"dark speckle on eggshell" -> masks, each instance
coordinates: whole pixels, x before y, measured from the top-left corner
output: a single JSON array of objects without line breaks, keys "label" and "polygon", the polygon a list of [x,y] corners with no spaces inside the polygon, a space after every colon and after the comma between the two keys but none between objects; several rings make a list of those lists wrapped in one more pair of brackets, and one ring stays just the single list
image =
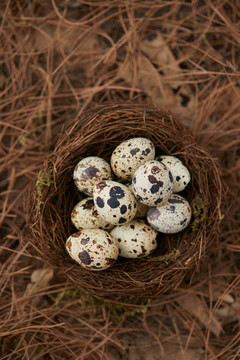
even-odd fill
[{"label": "dark speckle on eggshell", "polygon": [[109,265],[113,264],[116,260],[112,258],[106,258],[106,262],[108,266]]},{"label": "dark speckle on eggshell", "polygon": [[78,255],[79,259],[81,260],[84,265],[90,265],[92,261],[87,251],[85,250],[81,252]]},{"label": "dark speckle on eggshell", "polygon": [[151,188],[150,189],[151,193],[153,194],[158,193],[161,186],[162,185],[156,184],[154,186],[153,184]]},{"label": "dark speckle on eggshell", "polygon": [[126,205],[122,205],[120,209],[120,211],[122,215],[126,213],[127,212],[127,208]]},{"label": "dark speckle on eggshell", "polygon": [[96,185],[96,188],[101,191],[102,190],[108,185],[103,181],[102,181],[100,182]]},{"label": "dark speckle on eggshell", "polygon": [[85,245],[86,244],[89,242],[90,238],[88,237],[86,238],[82,238],[81,240],[81,244]]},{"label": "dark speckle on eggshell", "polygon": [[116,197],[114,198],[120,199],[124,197],[124,190],[119,186],[114,186],[110,189],[110,193],[109,193],[111,197]]},{"label": "dark speckle on eggshell", "polygon": [[125,218],[121,217],[119,220],[119,224],[125,223],[127,220]]},{"label": "dark speckle on eggshell", "polygon": [[161,171],[160,170],[158,166],[153,166],[151,169],[151,173],[153,174],[157,174]]},{"label": "dark speckle on eggshell", "polygon": [[112,197],[109,199],[108,198],[107,204],[111,207],[109,208],[113,209],[118,207],[120,203],[119,202],[116,198]]},{"label": "dark speckle on eggshell", "polygon": [[180,225],[185,226],[187,219],[186,217],[184,220],[180,221]]},{"label": "dark speckle on eggshell", "polygon": [[73,234],[70,236],[78,238],[79,236],[79,232]]},{"label": "dark speckle on eggshell", "polygon": [[94,204],[93,199],[91,199],[87,200],[83,205],[83,209],[85,210],[88,209],[89,210],[93,208],[94,206]]},{"label": "dark speckle on eggshell", "polygon": [[158,209],[154,208],[150,208],[148,211],[148,216],[150,220],[156,220],[159,216],[160,214]]},{"label": "dark speckle on eggshell", "polygon": [[91,166],[91,167],[86,168],[81,175],[81,176],[84,180],[91,179],[95,177],[96,177],[96,176],[99,171],[97,168]]},{"label": "dark speckle on eggshell", "polygon": [[173,180],[172,173],[169,171],[169,178],[172,184]]},{"label": "dark speckle on eggshell", "polygon": [[109,235],[107,238],[108,243],[111,244],[114,242],[112,240]]},{"label": "dark speckle on eggshell", "polygon": [[135,148],[131,150],[130,151],[131,155],[133,156],[138,152],[141,150],[139,148]]},{"label": "dark speckle on eggshell", "polygon": [[174,213],[175,213],[175,206],[173,205],[169,205],[171,206],[167,207],[168,210]]},{"label": "dark speckle on eggshell", "polygon": [[174,198],[170,198],[168,201],[168,203],[173,204],[182,203],[183,205],[184,201],[180,199],[176,199],[173,197]]},{"label": "dark speckle on eggshell", "polygon": [[68,240],[66,244],[66,246],[70,251],[71,249],[71,245],[72,247],[71,240]]},{"label": "dark speckle on eggshell", "polygon": [[150,149],[148,148],[142,151],[142,155],[146,156],[150,153]]},{"label": "dark speckle on eggshell", "polygon": [[104,202],[102,198],[98,197],[97,197],[96,201],[97,205],[99,208],[103,208],[104,206]]}]

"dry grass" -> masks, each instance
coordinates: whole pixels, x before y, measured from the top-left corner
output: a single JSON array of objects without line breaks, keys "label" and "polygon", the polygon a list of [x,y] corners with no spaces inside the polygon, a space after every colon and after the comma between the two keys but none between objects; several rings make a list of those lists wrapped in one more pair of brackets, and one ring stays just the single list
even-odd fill
[{"label": "dry grass", "polygon": [[[7,0],[0,5],[1,56],[0,61],[0,131],[1,243],[0,263],[1,267],[1,359],[126,359],[212,359],[234,360],[239,358],[240,339],[239,324],[239,232],[240,164],[239,159],[240,105],[239,88],[240,38],[240,6],[238,1],[223,0],[189,1],[91,1],[37,0],[31,1]],[[31,239],[27,233],[23,208],[23,200],[33,178],[41,168],[43,161],[53,148],[63,124],[88,108],[105,103],[144,103],[164,106],[179,115],[192,130],[200,143],[208,148],[221,167],[221,176],[227,195],[227,212],[222,224],[221,239],[196,277],[187,279],[184,285],[172,292],[167,293],[131,314],[125,305],[100,303],[75,290],[69,283],[53,274],[50,269],[44,270],[44,265],[28,245]],[[18,245],[24,238],[25,248]]]}]

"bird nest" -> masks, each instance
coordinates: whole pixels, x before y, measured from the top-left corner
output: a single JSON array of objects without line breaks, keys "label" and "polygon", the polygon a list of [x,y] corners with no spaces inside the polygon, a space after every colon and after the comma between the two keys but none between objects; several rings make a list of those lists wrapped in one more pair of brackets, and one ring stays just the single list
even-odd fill
[{"label": "bird nest", "polygon": [[[73,282],[76,287],[96,297],[107,299],[140,298],[151,298],[178,286],[185,276],[196,271],[206,255],[206,250],[217,241],[220,221],[221,184],[217,167],[211,155],[197,143],[190,130],[177,118],[165,110],[146,105],[133,104],[129,105],[118,105],[100,106],[83,113],[64,127],[54,150],[46,160],[30,193],[27,212],[29,225],[34,234],[33,245],[39,252],[42,259],[50,264]],[[112,267],[106,270],[93,272],[81,267],[70,258],[65,248],[66,239],[76,231],[71,223],[71,212],[73,208],[83,197],[75,187],[72,177],[74,167],[83,158],[89,156],[99,156],[109,161],[112,152],[119,143],[131,137],[145,137],[153,141],[156,148],[156,155],[165,154],[178,156],[191,172],[191,182],[181,195],[187,198],[192,208],[193,215],[190,225],[181,233],[169,235],[159,234],[158,247],[152,255],[146,258],[134,259],[124,259],[120,257]]]}]

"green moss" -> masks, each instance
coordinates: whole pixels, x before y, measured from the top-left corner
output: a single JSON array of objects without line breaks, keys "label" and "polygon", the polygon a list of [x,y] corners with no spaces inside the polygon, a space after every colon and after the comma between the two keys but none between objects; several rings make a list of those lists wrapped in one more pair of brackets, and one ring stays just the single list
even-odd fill
[{"label": "green moss", "polygon": [[42,200],[43,188],[45,186],[49,187],[53,182],[51,173],[53,172],[49,171],[51,172],[44,171],[40,171],[38,177],[36,184],[37,198],[38,211],[40,212],[41,205],[43,204]]},{"label": "green moss", "polygon": [[158,256],[159,257],[149,258],[151,261],[163,261],[168,263],[169,262],[173,261],[177,258],[181,256],[180,250],[174,248],[171,252],[164,255]]},{"label": "green moss", "polygon": [[[120,303],[114,303],[109,301],[97,299],[90,295],[83,294],[79,300],[79,301],[84,308],[95,307],[104,307],[104,308],[109,310],[113,316],[120,320],[130,316],[134,317],[136,314],[141,313],[145,313],[148,309],[150,301],[149,298],[146,303],[143,304],[137,299],[133,301],[129,299],[125,299]],[[135,306],[131,308],[131,305]]]},{"label": "green moss", "polygon": [[29,134],[27,133],[23,133],[25,134],[20,135],[18,140],[21,146],[24,147],[25,147],[26,143],[26,140]]},{"label": "green moss", "polygon": [[148,309],[150,302],[149,298],[146,303],[142,304],[140,300],[136,300],[132,301],[128,299],[123,300],[122,303],[115,303],[105,300],[98,299],[90,295],[79,290],[75,289],[76,290],[67,290],[60,293],[58,295],[55,302],[55,306],[58,307],[63,297],[68,296],[74,296],[74,297],[78,296],[78,300],[82,307],[87,309],[92,308],[103,308],[110,311],[113,316],[119,320],[125,319],[127,317],[133,317],[139,313],[145,313]]},{"label": "green moss", "polygon": [[79,292],[80,291],[76,289],[74,290],[68,289],[70,290],[67,290],[63,291],[58,294],[56,299],[55,302],[55,306],[58,307],[61,300],[66,296],[74,296],[78,294]]},{"label": "green moss", "polygon": [[201,199],[200,195],[197,195],[194,199],[192,204],[192,208],[194,220],[191,226],[193,231],[196,231],[199,227],[201,223],[205,220],[208,214],[208,202],[202,198]]}]

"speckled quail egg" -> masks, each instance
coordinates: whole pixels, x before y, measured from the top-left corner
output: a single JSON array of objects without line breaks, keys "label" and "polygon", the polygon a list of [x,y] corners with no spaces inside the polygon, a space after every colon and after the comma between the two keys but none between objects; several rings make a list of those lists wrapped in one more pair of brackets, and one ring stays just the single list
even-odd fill
[{"label": "speckled quail egg", "polygon": [[[146,217],[147,213],[149,207],[140,202],[141,201],[136,200],[137,202],[137,212],[135,216],[135,218],[141,218]],[[127,184],[127,186],[132,192],[133,194],[132,188],[132,184]]]},{"label": "speckled quail egg", "polygon": [[147,218],[148,222],[153,228],[162,233],[171,234],[179,232],[185,229],[188,225],[191,219],[192,212],[190,205],[186,199],[179,195],[172,195],[168,200],[166,204],[158,207],[153,207],[148,210]]},{"label": "speckled quail egg", "polygon": [[185,188],[190,181],[191,180],[191,176],[189,171],[185,165],[181,162],[181,160],[176,157],[167,155],[161,155],[156,158],[156,160],[160,161],[171,171],[173,178],[174,185],[173,188],[173,193],[177,193],[185,189]]},{"label": "speckled quail egg", "polygon": [[97,270],[103,270],[108,268],[117,260],[119,252],[117,243],[115,239],[107,232],[103,230],[99,229],[84,229],[77,232],[69,237],[66,242],[66,249],[72,259],[73,259],[82,266],[87,269],[96,271]]},{"label": "speckled quail egg", "polygon": [[119,251],[119,255],[126,258],[137,258],[147,256],[155,250],[157,246],[156,235],[157,237],[157,232],[143,220],[134,220],[126,224],[117,226],[112,230],[110,234],[118,241]]},{"label": "speckled quail egg", "polygon": [[74,170],[73,175],[73,179],[75,184],[79,191],[80,191],[87,195],[92,196],[94,186],[100,181],[103,180],[111,179],[112,175],[111,168],[107,161],[99,157],[94,156],[90,156],[85,158],[78,162]]},{"label": "speckled quail egg", "polygon": [[153,160],[146,163],[138,168],[134,174],[132,182],[132,186],[133,192],[137,200],[148,206],[158,206],[165,203],[172,193],[173,187],[173,180],[172,175],[165,165],[158,161]]},{"label": "speckled quail egg", "polygon": [[71,219],[72,223],[78,230],[83,229],[95,229],[99,228],[103,229],[108,230],[112,229],[114,225],[110,224],[100,217],[94,204],[93,198],[89,197],[88,197],[79,202],[74,208],[71,213]]},{"label": "speckled quail egg", "polygon": [[130,221],[135,217],[137,210],[137,205],[136,200],[133,195],[130,189],[126,186],[120,183],[113,181],[106,180],[98,183],[94,188],[93,196],[95,205],[98,212],[101,217],[106,221],[112,224],[116,225],[126,223]]},{"label": "speckled quail egg", "polygon": [[138,137],[139,138],[134,138],[126,140],[117,146],[113,152],[111,158],[111,165],[113,172],[117,175],[119,179],[126,180],[131,180],[135,171],[136,171],[139,166],[150,160],[153,160],[155,156],[155,148],[153,143],[149,139]]}]

